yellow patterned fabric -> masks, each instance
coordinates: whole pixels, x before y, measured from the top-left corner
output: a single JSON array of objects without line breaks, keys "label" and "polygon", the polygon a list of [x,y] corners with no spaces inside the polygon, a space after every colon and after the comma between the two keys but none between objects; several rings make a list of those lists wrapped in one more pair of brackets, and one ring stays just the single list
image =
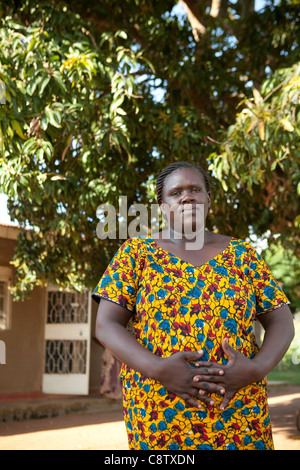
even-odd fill
[{"label": "yellow patterned fabric", "polygon": [[[258,350],[253,331],[253,323],[256,316],[290,303],[267,266],[255,249],[247,242],[233,238],[225,250],[200,267],[193,266],[159,247],[154,240],[133,238],[123,244],[114,257],[93,293],[93,297],[97,302],[102,297],[117,303],[132,312],[133,333],[138,342],[157,356],[166,357],[179,351],[193,351],[203,349],[204,355],[201,360],[225,364],[228,360],[221,347],[222,340],[227,337],[231,346],[247,357],[253,358]],[[244,449],[263,450],[273,449],[272,433],[268,410],[266,380],[242,388],[235,394],[227,408],[222,411],[218,408],[223,398],[214,393],[215,406],[203,404],[201,409],[187,406],[184,400],[166,390],[162,384],[146,377],[123,364],[121,370],[123,389],[124,415],[130,449],[181,450],[185,449],[222,450]]]}]

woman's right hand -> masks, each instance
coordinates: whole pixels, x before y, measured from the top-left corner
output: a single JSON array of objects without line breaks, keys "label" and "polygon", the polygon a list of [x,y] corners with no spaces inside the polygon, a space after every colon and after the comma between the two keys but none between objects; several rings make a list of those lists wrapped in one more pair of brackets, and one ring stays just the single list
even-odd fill
[{"label": "woman's right hand", "polygon": [[[216,363],[198,361],[203,355],[203,351],[184,351],[176,353],[168,357],[162,358],[155,355],[138,342],[128,330],[126,326],[131,317],[132,313],[119,305],[106,299],[102,299],[99,306],[96,324],[96,337],[112,354],[129,367],[138,371],[147,377],[151,378],[160,382],[169,392],[177,395],[186,401],[188,405],[199,407],[201,401],[209,404],[213,404],[213,400],[209,397],[209,393],[222,393],[222,386],[218,384],[222,379],[224,372]],[[197,367],[193,367],[189,362],[195,362]],[[197,381],[193,380],[197,375]]]},{"label": "woman's right hand", "polygon": [[[225,394],[224,388],[217,383],[221,378],[224,373],[222,369],[218,367],[216,363],[206,362],[197,362],[197,369],[188,363],[198,361],[203,356],[203,351],[184,351],[176,353],[168,357],[160,358],[156,379],[170,392],[177,395],[186,401],[188,405],[201,408],[201,401],[214,406],[214,400],[208,395],[214,393]],[[196,374],[200,379],[197,383],[193,379]]]}]

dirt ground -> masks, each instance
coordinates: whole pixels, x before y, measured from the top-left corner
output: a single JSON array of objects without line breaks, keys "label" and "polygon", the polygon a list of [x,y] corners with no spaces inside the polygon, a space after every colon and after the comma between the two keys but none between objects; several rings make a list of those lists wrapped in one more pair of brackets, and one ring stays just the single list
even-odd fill
[{"label": "dirt ground", "polygon": [[[108,411],[77,413],[51,418],[37,419],[28,421],[0,423],[0,450],[128,450],[126,433],[121,410]],[[273,386],[269,393],[269,401],[275,446],[276,450],[300,450],[300,431],[296,429],[295,419],[296,413],[300,408],[300,386],[282,386],[277,388]]]}]

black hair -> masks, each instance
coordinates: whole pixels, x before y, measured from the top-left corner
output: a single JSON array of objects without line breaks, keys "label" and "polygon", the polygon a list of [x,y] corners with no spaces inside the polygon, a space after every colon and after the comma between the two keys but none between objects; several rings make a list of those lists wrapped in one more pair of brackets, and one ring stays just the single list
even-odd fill
[{"label": "black hair", "polygon": [[193,164],[188,162],[180,161],[179,162],[175,162],[171,164],[167,167],[158,175],[156,183],[156,189],[157,199],[159,206],[162,202],[162,195],[164,184],[166,177],[176,170],[183,168],[188,168],[196,170],[200,173],[204,180],[206,191],[210,194],[210,184],[206,172],[201,168],[199,164]]}]

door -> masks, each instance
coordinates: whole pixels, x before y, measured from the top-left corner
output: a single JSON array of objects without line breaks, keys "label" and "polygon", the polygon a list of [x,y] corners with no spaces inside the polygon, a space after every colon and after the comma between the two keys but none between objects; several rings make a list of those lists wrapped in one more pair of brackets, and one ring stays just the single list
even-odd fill
[{"label": "door", "polygon": [[88,394],[89,388],[90,337],[91,309],[91,296],[89,291],[85,291],[80,293],[72,291],[62,291],[55,287],[47,288],[46,322],[45,329],[45,360],[42,389],[44,393],[65,394],[77,394],[84,395]]}]

